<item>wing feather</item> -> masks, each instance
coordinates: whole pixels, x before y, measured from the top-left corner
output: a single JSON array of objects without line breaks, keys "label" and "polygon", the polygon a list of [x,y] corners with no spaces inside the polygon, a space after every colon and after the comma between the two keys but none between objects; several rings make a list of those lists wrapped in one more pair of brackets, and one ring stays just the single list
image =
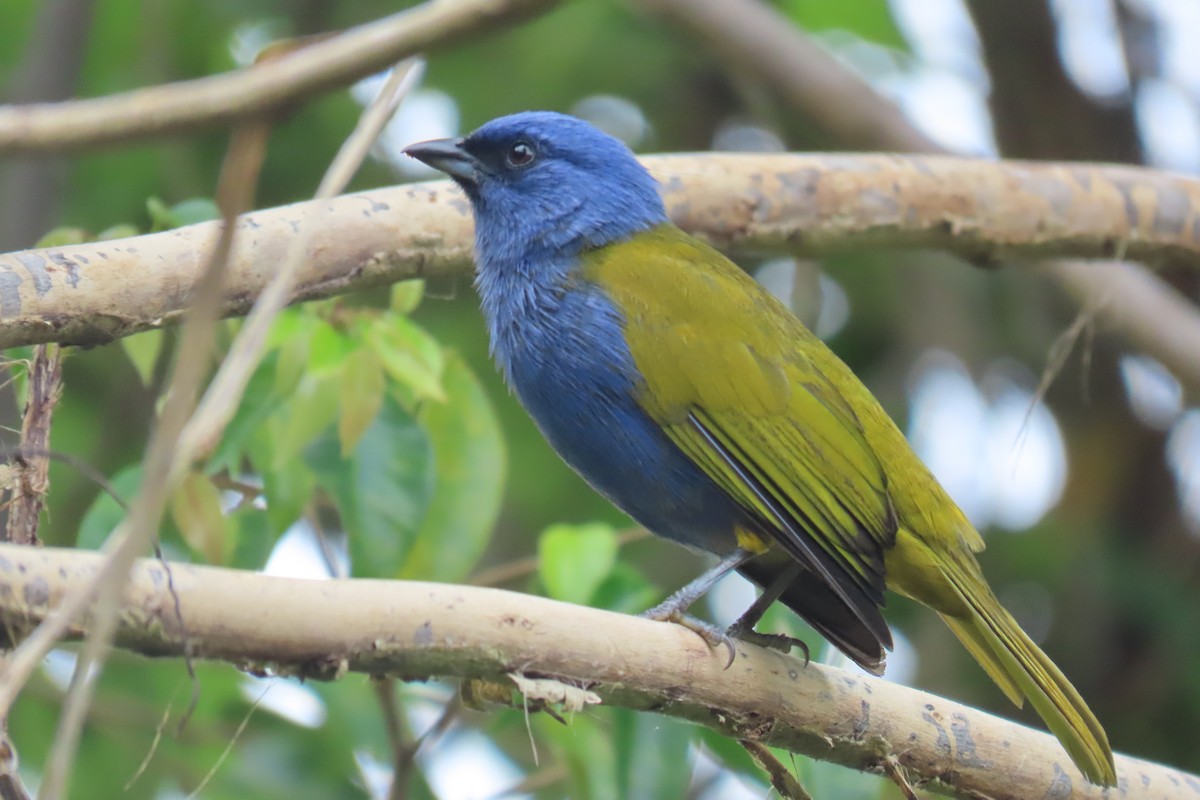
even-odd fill
[{"label": "wing feather", "polygon": [[589,275],[615,299],[625,316],[626,340],[646,384],[639,401],[675,444],[748,514],[759,529],[824,582],[882,642],[891,640],[876,609],[884,603],[884,553],[894,542],[898,523],[888,495],[887,476],[853,409],[818,363],[805,355],[807,343],[824,346],[774,298],[721,256],[675,230],[663,228],[658,242],[644,240],[650,233],[595,257]]}]

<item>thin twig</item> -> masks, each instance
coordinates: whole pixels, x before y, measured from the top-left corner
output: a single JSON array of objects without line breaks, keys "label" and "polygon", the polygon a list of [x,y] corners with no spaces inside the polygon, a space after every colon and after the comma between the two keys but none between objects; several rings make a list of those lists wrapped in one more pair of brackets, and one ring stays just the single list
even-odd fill
[{"label": "thin twig", "polygon": [[49,449],[52,416],[62,392],[62,349],[51,345],[39,345],[35,350],[29,367],[27,400],[22,420],[21,436],[14,460],[16,471],[12,492],[13,498],[8,507],[8,520],[4,539],[18,544],[33,545],[40,544],[38,532],[41,513],[49,487],[49,460],[29,454],[45,452]]},{"label": "thin twig", "polygon": [[811,796],[783,763],[779,761],[766,745],[755,740],[740,739],[739,743],[751,757],[767,774],[772,786],[779,794],[783,800],[814,800]]},{"label": "thin twig", "polygon": [[254,701],[235,730],[229,741],[219,757],[194,790],[188,794],[186,800],[193,800],[201,796],[201,793],[227,759],[257,709],[274,684],[270,682],[263,690]]},{"label": "thin twig", "polygon": [[169,720],[173,705],[174,697],[167,704],[159,721],[155,728],[155,732],[150,745],[142,761],[123,787],[127,793],[142,775],[148,767],[158,749],[163,733]]},{"label": "thin twig", "polygon": [[[317,227],[312,216],[308,216],[294,235],[285,259],[256,301],[239,334],[200,403],[195,414],[181,434],[180,449],[191,458],[202,457],[216,444],[224,428],[235,411],[247,384],[261,358],[270,326],[276,316],[289,301],[310,242]],[[356,170],[404,94],[413,86],[423,67],[423,62],[411,59],[394,69],[387,84],[376,99],[366,110],[327,170],[314,196],[314,201],[327,200],[340,192]]]},{"label": "thin twig", "polygon": [[907,800],[920,800],[913,786],[904,773],[903,768],[895,756],[889,754],[883,761],[883,767],[885,774],[898,788]]},{"label": "thin twig", "polygon": [[385,676],[373,676],[371,682],[381,709],[383,719],[389,743],[394,753],[398,753],[407,745],[409,738],[406,725],[403,719],[395,687],[395,679]]},{"label": "thin twig", "polygon": [[19,773],[19,758],[15,747],[8,733],[6,725],[0,727],[0,800],[31,800],[32,796],[24,785]]},{"label": "thin twig", "polygon": [[392,786],[389,800],[401,800],[406,794],[407,785],[418,755],[421,750],[432,746],[449,730],[465,709],[460,696],[456,693],[447,702],[438,718],[430,728],[420,736],[396,751]]}]

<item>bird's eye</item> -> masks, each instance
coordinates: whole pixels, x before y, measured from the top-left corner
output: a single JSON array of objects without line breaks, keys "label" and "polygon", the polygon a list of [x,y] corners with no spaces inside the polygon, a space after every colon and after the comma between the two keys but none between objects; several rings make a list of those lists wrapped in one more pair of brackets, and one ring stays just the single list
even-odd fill
[{"label": "bird's eye", "polygon": [[508,166],[515,168],[525,167],[532,163],[535,158],[535,152],[533,147],[528,143],[524,141],[518,141],[511,146],[506,155],[506,159]]}]

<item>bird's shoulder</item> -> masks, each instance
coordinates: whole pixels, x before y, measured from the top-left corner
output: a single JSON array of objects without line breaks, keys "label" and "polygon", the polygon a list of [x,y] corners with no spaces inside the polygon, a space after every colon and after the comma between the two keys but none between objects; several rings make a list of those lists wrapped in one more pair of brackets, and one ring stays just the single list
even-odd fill
[{"label": "bird's shoulder", "polygon": [[582,275],[601,289],[621,314],[626,342],[647,384],[648,402],[665,417],[698,405],[712,412],[733,410],[752,416],[786,414],[798,388],[813,393],[854,428],[860,428],[851,404],[823,372],[826,347],[772,295],[718,251],[671,225],[662,225],[584,256]]},{"label": "bird's shoulder", "polygon": [[601,289],[622,316],[625,340],[644,384],[640,403],[653,418],[680,436],[688,436],[685,423],[697,412],[738,439],[760,463],[787,463],[803,451],[848,479],[855,506],[874,509],[874,526],[888,526],[884,519],[896,512],[903,524],[930,540],[961,540],[971,550],[981,550],[983,542],[916,455],[882,406],[851,370],[777,299],[719,252],[675,227],[666,224],[584,256],[582,275]]}]

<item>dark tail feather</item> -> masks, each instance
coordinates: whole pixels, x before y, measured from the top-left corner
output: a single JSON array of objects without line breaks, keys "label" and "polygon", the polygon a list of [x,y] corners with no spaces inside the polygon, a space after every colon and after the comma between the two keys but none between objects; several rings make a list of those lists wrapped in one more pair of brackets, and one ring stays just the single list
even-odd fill
[{"label": "dark tail feather", "polygon": [[[875,674],[882,674],[887,650],[892,648],[891,635],[879,609],[874,608],[868,625],[851,609],[820,579],[808,571],[802,571],[779,598],[781,602],[802,618],[819,633],[864,669]],[[739,572],[764,589],[791,564],[790,560],[783,564],[760,557],[740,568]]]}]

